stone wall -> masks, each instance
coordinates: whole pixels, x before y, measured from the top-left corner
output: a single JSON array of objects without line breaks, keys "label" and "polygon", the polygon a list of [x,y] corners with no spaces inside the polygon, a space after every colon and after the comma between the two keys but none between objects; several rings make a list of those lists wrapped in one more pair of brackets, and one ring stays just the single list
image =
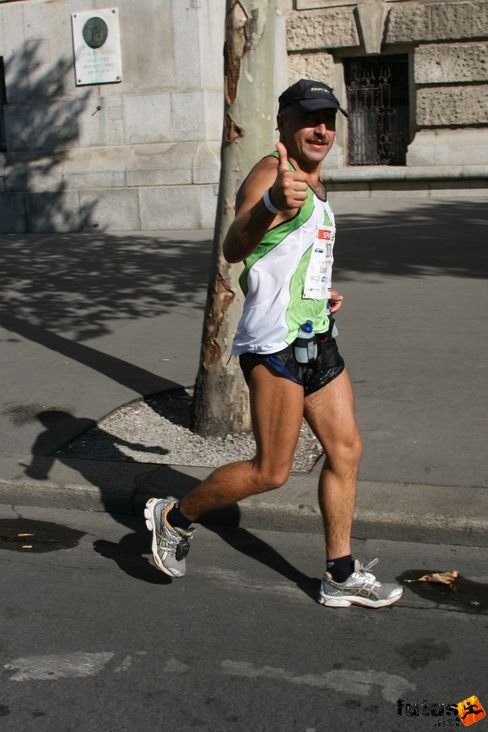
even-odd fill
[{"label": "stone wall", "polygon": [[[8,152],[0,153],[0,231],[109,230],[199,228],[213,226],[219,177],[223,98],[222,54],[225,0],[119,0],[122,64],[122,83],[76,86],[74,79],[71,13],[111,6],[103,0],[9,0],[0,3],[0,56],[4,61],[8,103],[4,108]],[[380,53],[408,53],[412,64],[410,97],[412,110],[412,136],[407,155],[407,168],[418,167],[443,170],[450,165],[451,177],[462,177],[466,165],[472,171],[488,163],[488,0],[277,0],[286,28],[289,83],[301,77],[321,78],[333,86],[341,100],[345,100],[343,60],[349,57]],[[337,142],[327,160],[328,169],[347,179],[347,124],[339,115]],[[275,80],[283,73],[283,63],[275,62]],[[281,76],[276,82],[281,89],[286,81]]]},{"label": "stone wall", "polygon": [[389,10],[388,21],[384,41],[388,44],[393,43],[437,41],[480,38],[486,37],[488,32],[488,5],[486,0],[445,0],[437,2],[413,0],[396,4],[392,4]]},{"label": "stone wall", "polygon": [[466,43],[433,44],[419,45],[415,51],[415,80],[417,84],[451,84],[459,82],[469,83],[475,81],[488,81],[488,42],[464,42]]},{"label": "stone wall", "polygon": [[[456,141],[462,147],[465,165],[484,164],[487,158],[488,110],[488,0],[295,0],[287,11],[287,29],[290,81],[309,73],[333,85],[340,96],[345,97],[344,77],[342,64],[345,57],[366,56],[370,53],[408,53],[412,63],[411,107],[413,111],[411,136],[406,165],[437,166],[445,157],[441,148],[452,150],[452,130],[457,129]],[[343,128],[338,133],[338,150],[330,165],[344,167],[346,158],[347,130]]]},{"label": "stone wall", "polygon": [[342,8],[332,8],[314,12],[293,13],[288,16],[287,28],[288,40],[287,46],[289,52],[317,51],[318,50],[359,46],[359,35],[353,5]]},{"label": "stone wall", "polygon": [[76,86],[74,76],[71,13],[111,6],[102,0],[52,0],[44,2],[0,3],[0,56],[4,61],[8,103],[4,109],[8,153],[0,154],[0,231],[42,231],[98,228],[133,229],[209,228],[213,226],[219,177],[221,133],[223,112],[222,63],[224,4],[219,0],[119,0],[122,67],[122,83]]}]

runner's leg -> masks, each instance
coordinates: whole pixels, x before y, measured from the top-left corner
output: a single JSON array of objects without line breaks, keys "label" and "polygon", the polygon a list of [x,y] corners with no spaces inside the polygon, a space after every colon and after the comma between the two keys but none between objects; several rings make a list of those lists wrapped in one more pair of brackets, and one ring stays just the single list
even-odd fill
[{"label": "runner's leg", "polygon": [[356,492],[356,482],[362,447],[361,439],[355,416],[353,391],[351,382],[347,372],[343,371],[340,375],[324,387],[305,398],[304,416],[321,443],[326,455],[319,481],[319,503],[324,523],[327,556],[329,559],[343,557],[351,554],[351,532]]},{"label": "runner's leg", "polygon": [[231,505],[249,496],[283,486],[287,479],[292,465],[302,419],[304,402],[303,387],[283,377],[277,375],[264,364],[258,364],[251,371],[249,382],[251,411],[253,430],[256,442],[256,455],[252,460],[236,462],[220,467],[188,494],[181,499],[179,506],[181,513],[191,521],[196,521],[210,511]]}]

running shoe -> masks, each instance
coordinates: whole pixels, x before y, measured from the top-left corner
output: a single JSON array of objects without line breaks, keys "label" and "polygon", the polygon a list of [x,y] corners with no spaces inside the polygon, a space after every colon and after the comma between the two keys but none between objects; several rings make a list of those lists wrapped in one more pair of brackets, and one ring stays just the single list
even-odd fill
[{"label": "running shoe", "polygon": [[186,530],[176,527],[172,527],[167,520],[167,514],[177,502],[172,496],[165,499],[150,498],[147,502],[144,513],[148,530],[152,532],[152,552],[155,565],[163,572],[172,577],[181,577],[185,574],[186,568],[185,558],[190,548],[190,542],[195,529]]},{"label": "running shoe", "polygon": [[376,557],[364,567],[358,560],[354,560],[354,571],[343,583],[334,582],[330,573],[325,572],[321,585],[318,601],[325,606],[336,607],[348,607],[353,604],[366,607],[377,608],[391,605],[399,600],[403,593],[403,587],[394,583],[380,583],[370,571],[379,561]]}]

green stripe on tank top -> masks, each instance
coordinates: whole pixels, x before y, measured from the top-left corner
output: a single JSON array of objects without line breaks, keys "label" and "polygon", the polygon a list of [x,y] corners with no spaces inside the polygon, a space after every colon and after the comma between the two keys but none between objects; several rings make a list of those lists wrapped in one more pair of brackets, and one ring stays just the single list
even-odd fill
[{"label": "green stripe on tank top", "polygon": [[239,278],[239,284],[245,296],[248,292],[248,286],[247,282],[248,274],[253,265],[272,251],[289,235],[298,229],[309,219],[314,210],[313,193],[309,187],[306,201],[304,205],[293,218],[279,224],[267,231],[257,248],[254,251],[244,262],[245,267]]},{"label": "green stripe on tank top", "polygon": [[288,328],[288,335],[285,340],[288,345],[294,341],[300,326],[308,320],[312,320],[315,333],[325,333],[328,329],[327,302],[323,299],[307,299],[303,298],[304,285],[309,264],[313,248],[313,243],[303,255],[297,268],[290,281],[290,298],[286,312],[286,321]]},{"label": "green stripe on tank top", "polygon": [[[300,327],[308,320],[312,320],[315,333],[323,333],[327,331],[329,326],[329,319],[327,313],[327,302],[323,299],[308,299],[303,297],[306,276],[313,249],[313,243],[303,255],[298,266],[291,279],[289,289],[290,297],[285,316],[288,329],[288,334],[285,340],[288,345],[294,341]],[[324,206],[324,226],[330,226],[334,225],[327,211]]]}]

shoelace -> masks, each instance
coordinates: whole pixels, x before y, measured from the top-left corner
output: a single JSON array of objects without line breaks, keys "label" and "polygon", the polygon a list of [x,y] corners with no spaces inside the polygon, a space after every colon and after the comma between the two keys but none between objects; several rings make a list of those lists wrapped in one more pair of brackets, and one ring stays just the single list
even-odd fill
[{"label": "shoelace", "polygon": [[362,575],[364,579],[364,583],[363,587],[368,590],[373,589],[375,585],[379,585],[376,580],[375,576],[368,571],[378,564],[379,560],[378,558],[373,558],[368,564],[364,565],[360,563],[358,568],[357,573]]},{"label": "shoelace", "polygon": [[379,560],[378,558],[374,558],[367,565],[363,565],[360,563],[358,572],[367,572],[371,569],[378,564]]}]

